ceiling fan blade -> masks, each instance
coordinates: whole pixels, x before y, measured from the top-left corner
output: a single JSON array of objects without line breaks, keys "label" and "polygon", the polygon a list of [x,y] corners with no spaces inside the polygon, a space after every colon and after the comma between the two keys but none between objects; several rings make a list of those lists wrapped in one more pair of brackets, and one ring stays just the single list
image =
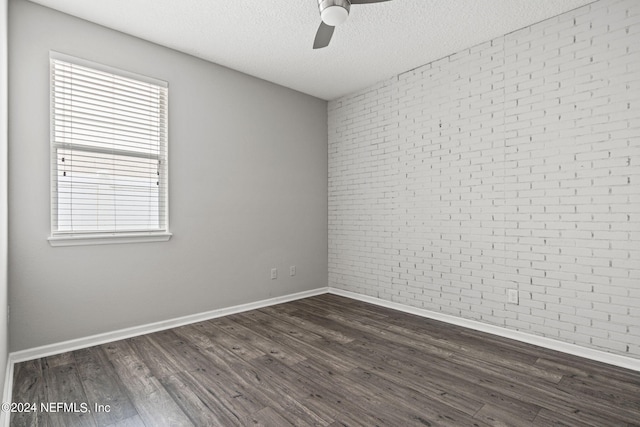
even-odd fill
[{"label": "ceiling fan blade", "polygon": [[369,4],[382,2],[391,1],[389,0],[350,0],[351,5],[356,4]]},{"label": "ceiling fan blade", "polygon": [[321,22],[316,35],[314,42],[313,49],[317,49],[327,47],[332,37],[335,27],[327,25],[323,22]]}]

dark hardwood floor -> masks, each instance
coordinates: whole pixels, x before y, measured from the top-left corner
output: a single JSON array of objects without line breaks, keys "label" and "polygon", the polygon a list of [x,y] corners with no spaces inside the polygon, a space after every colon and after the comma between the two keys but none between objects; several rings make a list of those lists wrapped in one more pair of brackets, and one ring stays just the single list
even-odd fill
[{"label": "dark hardwood floor", "polygon": [[[217,426],[254,425],[277,426],[376,426],[488,426],[619,426],[640,425],[640,373],[566,355],[561,353],[331,295],[310,298],[54,356],[15,365],[13,403],[36,403],[36,412],[12,413],[11,426]],[[60,412],[42,411],[41,403]],[[103,405],[111,410],[96,411],[96,404]]]}]

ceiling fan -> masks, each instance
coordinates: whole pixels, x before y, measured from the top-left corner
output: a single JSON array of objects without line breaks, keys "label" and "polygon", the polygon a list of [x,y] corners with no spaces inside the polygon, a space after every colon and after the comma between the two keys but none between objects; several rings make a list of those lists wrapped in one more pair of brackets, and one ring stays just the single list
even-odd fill
[{"label": "ceiling fan", "polygon": [[352,4],[367,4],[383,2],[391,0],[318,0],[319,8],[322,21],[318,29],[314,42],[313,49],[325,48],[329,43],[332,37],[335,27],[344,22],[347,18]]}]

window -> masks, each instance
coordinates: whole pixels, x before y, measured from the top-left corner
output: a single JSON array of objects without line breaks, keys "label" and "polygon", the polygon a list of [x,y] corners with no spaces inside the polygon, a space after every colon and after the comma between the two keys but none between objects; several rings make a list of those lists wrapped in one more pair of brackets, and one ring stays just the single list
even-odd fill
[{"label": "window", "polygon": [[157,241],[169,239],[168,224],[167,104],[168,90],[165,82],[114,69],[52,52],[50,59],[51,83],[51,234],[49,240],[52,245],[98,244],[137,241]]}]

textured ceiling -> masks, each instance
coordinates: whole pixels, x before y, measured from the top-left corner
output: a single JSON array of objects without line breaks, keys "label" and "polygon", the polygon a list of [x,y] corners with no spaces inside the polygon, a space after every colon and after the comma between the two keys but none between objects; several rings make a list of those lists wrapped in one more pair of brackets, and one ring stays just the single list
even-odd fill
[{"label": "textured ceiling", "polygon": [[395,0],[377,4],[352,6],[348,20],[336,29],[331,44],[325,49],[313,50],[312,45],[320,19],[316,0],[31,0],[36,3],[163,45],[326,100],[330,100],[358,90],[395,75],[499,36],[589,3],[594,0]]}]

